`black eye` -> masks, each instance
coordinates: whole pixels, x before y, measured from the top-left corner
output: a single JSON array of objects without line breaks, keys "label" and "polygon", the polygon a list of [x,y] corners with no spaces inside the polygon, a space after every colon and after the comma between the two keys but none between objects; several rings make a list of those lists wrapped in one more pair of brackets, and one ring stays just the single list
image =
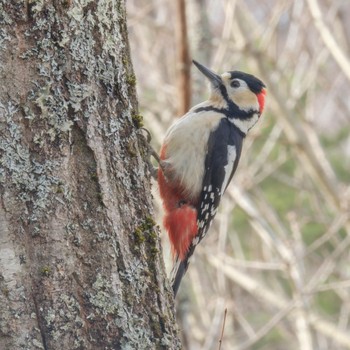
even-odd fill
[{"label": "black eye", "polygon": [[240,82],[237,80],[233,80],[231,83],[231,87],[236,88],[240,87]]}]

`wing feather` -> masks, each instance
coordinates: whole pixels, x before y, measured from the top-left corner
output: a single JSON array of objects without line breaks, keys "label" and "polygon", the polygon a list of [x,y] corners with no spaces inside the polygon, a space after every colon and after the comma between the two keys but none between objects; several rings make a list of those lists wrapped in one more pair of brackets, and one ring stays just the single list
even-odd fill
[{"label": "wing feather", "polygon": [[240,133],[237,133],[235,129],[227,119],[223,119],[216,131],[209,136],[208,150],[205,163],[205,175],[203,180],[201,196],[197,209],[198,213],[197,218],[197,222],[199,227],[198,238],[196,244],[200,242],[206,234],[217,211],[221,198],[233,176],[237,168],[241,152],[243,139]]}]

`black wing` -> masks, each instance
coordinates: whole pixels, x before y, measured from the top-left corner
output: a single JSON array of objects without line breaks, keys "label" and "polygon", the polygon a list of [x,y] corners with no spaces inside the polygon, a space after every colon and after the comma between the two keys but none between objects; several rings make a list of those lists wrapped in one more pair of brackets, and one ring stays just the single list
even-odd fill
[{"label": "black wing", "polygon": [[172,282],[174,295],[176,295],[182,278],[188,268],[189,260],[193,253],[197,244],[203,239],[207,232],[215,215],[220,202],[221,198],[237,168],[242,148],[243,136],[228,119],[223,118],[218,127],[209,137],[208,144],[208,149],[205,161],[205,169],[201,195],[197,207],[198,217],[197,215],[198,233],[191,244],[186,257],[182,262],[177,257],[172,273]]}]

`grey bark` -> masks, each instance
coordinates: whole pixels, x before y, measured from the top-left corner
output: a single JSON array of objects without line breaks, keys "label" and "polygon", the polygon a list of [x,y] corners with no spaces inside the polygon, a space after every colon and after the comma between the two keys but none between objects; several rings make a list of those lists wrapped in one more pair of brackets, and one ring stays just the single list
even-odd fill
[{"label": "grey bark", "polygon": [[136,127],[139,123],[135,90],[135,79],[129,54],[124,1],[110,0],[40,0],[16,1],[0,0],[0,242],[0,349],[180,349],[174,315],[172,295],[165,275],[157,227],[152,219],[152,207],[149,176],[142,155],[145,151],[139,141]]}]

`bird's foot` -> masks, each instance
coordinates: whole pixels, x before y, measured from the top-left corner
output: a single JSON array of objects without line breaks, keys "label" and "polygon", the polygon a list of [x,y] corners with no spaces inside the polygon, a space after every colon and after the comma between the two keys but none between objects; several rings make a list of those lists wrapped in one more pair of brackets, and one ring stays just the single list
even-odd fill
[{"label": "bird's foot", "polygon": [[143,145],[147,152],[146,152],[145,156],[145,160],[148,165],[149,170],[152,177],[156,180],[157,180],[158,176],[158,168],[154,167],[151,161],[151,157],[153,157],[157,162],[161,168],[162,170],[162,162],[158,154],[153,148],[150,143],[152,138],[149,130],[145,128],[139,128],[140,132],[137,134],[139,135]]}]

